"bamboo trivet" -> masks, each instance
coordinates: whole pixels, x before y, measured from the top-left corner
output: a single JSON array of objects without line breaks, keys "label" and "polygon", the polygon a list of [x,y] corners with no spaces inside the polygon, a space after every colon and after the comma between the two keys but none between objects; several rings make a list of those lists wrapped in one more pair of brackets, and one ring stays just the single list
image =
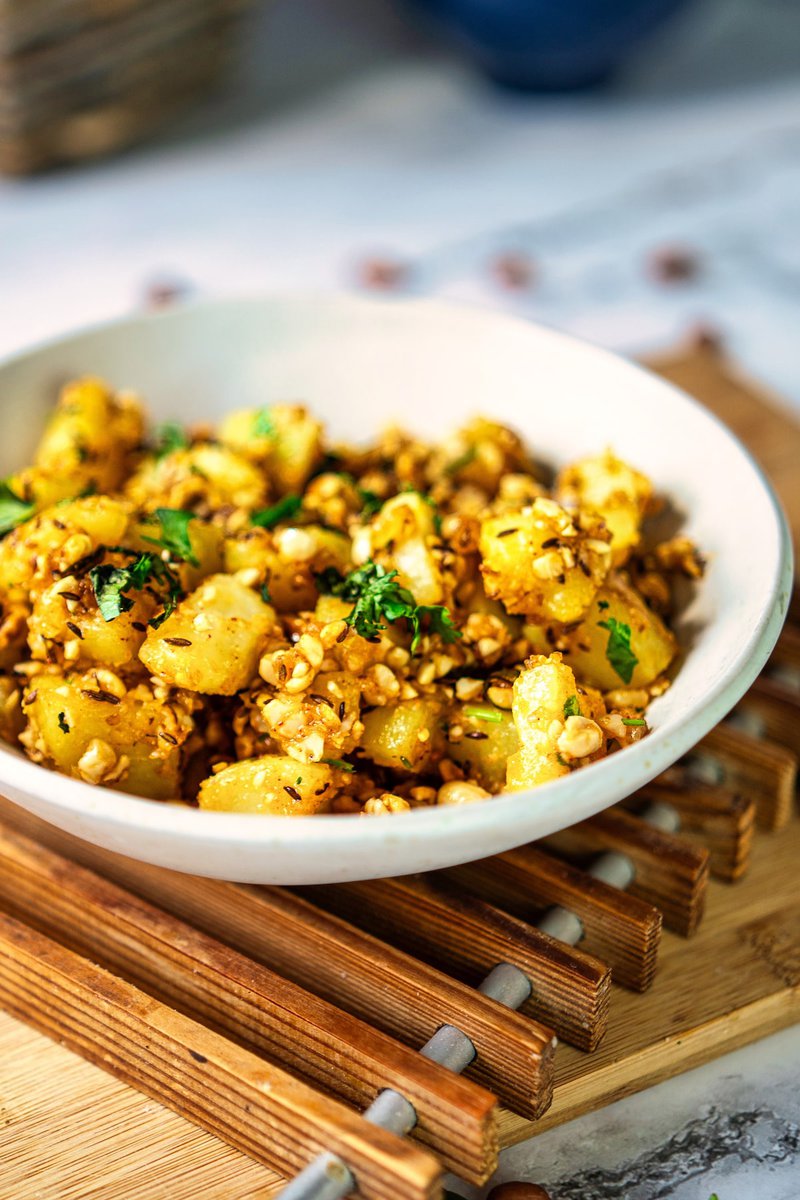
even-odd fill
[{"label": "bamboo trivet", "polygon": [[[103,1198],[275,1196],[282,1185],[261,1163],[289,1172],[325,1148],[354,1170],[364,1196],[435,1196],[439,1161],[477,1183],[491,1171],[497,1150],[495,1093],[513,1111],[500,1114],[500,1138],[505,1145],[785,1025],[800,1016],[800,904],[792,897],[800,833],[792,812],[800,705],[793,687],[800,664],[800,632],[787,628],[773,664],[726,724],[708,736],[689,760],[635,798],[540,845],[428,878],[293,892],[241,887],[171,874],[86,847],[2,801],[3,820],[99,873],[77,868],[5,828],[0,832],[0,993],[4,1005],[217,1135],[212,1137],[0,1013],[0,1200]],[[687,372],[715,388],[711,401],[743,417],[760,405],[760,449],[790,509],[798,513],[800,485],[793,470],[800,444],[797,429],[729,374],[715,352],[707,350],[661,366],[691,390]],[[378,1129],[342,1104],[362,1110],[381,1088],[394,1088],[431,1151]],[[415,1052],[444,1023],[477,1055],[462,1079]],[[513,977],[530,983],[519,1014],[473,989],[502,960]],[[554,1058],[549,1024],[563,1043]]]}]

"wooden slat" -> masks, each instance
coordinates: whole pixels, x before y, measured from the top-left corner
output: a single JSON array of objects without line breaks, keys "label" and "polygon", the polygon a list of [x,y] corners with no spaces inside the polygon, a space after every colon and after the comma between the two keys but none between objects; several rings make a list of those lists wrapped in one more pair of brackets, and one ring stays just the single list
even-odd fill
[{"label": "wooden slat", "polygon": [[748,868],[755,828],[756,806],[754,801],[724,788],[693,783],[677,773],[674,782],[670,773],[670,783],[653,783],[624,802],[624,806],[635,812],[640,811],[653,801],[668,804],[678,812],[680,819],[680,835],[694,840],[708,850],[711,875],[732,882],[740,878]]},{"label": "wooden slat", "polygon": [[756,800],[758,821],[760,827],[770,830],[782,828],[790,820],[797,780],[798,762],[797,756],[784,748],[748,734],[742,730],[722,724],[714,729],[699,743],[695,753],[710,757],[718,762],[724,774],[723,783],[732,790],[740,792]]},{"label": "wooden slat", "polygon": [[760,735],[795,755],[800,754],[800,693],[777,680],[762,675],[752,686],[736,708],[734,715],[743,714],[754,717],[760,726]]},{"label": "wooden slat", "polygon": [[0,825],[0,900],[9,912],[176,1008],[286,1068],[313,1085],[364,1109],[384,1087],[394,1087],[413,1103],[419,1119],[415,1133],[436,1151],[446,1166],[474,1182],[484,1182],[494,1170],[498,1153],[495,1098],[481,1087],[455,1075],[348,1014],[89,871]]},{"label": "wooden slat", "polygon": [[651,984],[655,970],[662,923],[661,914],[653,906],[590,877],[584,872],[529,845],[489,859],[448,869],[447,877],[490,902],[527,921],[534,920],[552,905],[561,905],[575,913],[581,920],[584,930],[581,948],[611,965],[614,981],[637,990],[644,990]]},{"label": "wooden slat", "polygon": [[[800,673],[800,612],[797,617],[785,625],[774,649],[770,661],[770,666],[785,667],[794,672]],[[793,594],[793,603],[800,607],[800,587]],[[795,610],[790,609],[790,614]]]},{"label": "wooden slat", "polygon": [[666,927],[687,936],[695,932],[704,911],[709,871],[708,851],[690,843],[679,835],[667,833],[653,827],[629,812],[617,808],[608,810],[545,839],[545,845],[583,866],[601,852],[614,851],[627,855],[634,864],[635,873],[629,892],[660,909]]},{"label": "wooden slat", "polygon": [[539,1115],[549,1104],[552,1090],[554,1039],[550,1030],[449,978],[282,889],[247,887],[179,874],[122,857],[71,837],[0,798],[0,817],[9,824],[162,907],[356,1016],[413,1047],[423,1045],[444,1022],[456,1025],[474,1042],[478,1056],[466,1071],[515,1111]]},{"label": "wooden slat", "polygon": [[608,1020],[610,970],[606,965],[586,953],[568,947],[513,916],[480,899],[468,895],[437,874],[421,878],[400,878],[303,889],[303,895],[376,935],[476,986],[497,963],[506,962],[519,967],[532,983],[532,994],[520,1010],[552,1026],[560,1038],[589,1051],[600,1042]]},{"label": "wooden slat", "polygon": [[707,915],[694,938],[686,939],[665,931],[655,984],[644,996],[614,988],[608,1033],[600,1046],[590,1057],[567,1045],[558,1048],[554,1105],[535,1127],[510,1115],[501,1117],[501,1138],[504,1145],[602,1106],[800,1020],[800,892],[796,884],[800,854],[800,820],[794,819],[785,830],[771,834],[761,832],[755,839],[750,870],[735,887],[711,880]]},{"label": "wooden slat", "polygon": [[352,1167],[365,1200],[425,1200],[438,1196],[440,1167],[431,1153],[369,1124],[341,1104],[317,1092],[279,1068],[231,1042],[4,913],[0,912],[0,1003],[12,1013],[185,1116],[252,1157],[285,1174],[296,1171],[323,1150],[331,1150]]}]

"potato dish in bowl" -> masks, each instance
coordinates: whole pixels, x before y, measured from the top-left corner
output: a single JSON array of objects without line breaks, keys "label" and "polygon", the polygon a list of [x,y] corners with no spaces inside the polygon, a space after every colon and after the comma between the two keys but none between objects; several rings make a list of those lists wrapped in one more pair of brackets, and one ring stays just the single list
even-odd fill
[{"label": "potato dish in bowl", "polygon": [[648,703],[667,688],[677,649],[670,626],[675,578],[701,574],[701,559],[688,538],[648,541],[645,522],[660,506],[649,479],[606,449],[549,477],[512,429],[481,417],[432,445],[394,427],[365,446],[328,445],[321,423],[301,404],[232,411],[216,428],[169,423],[148,432],[141,402],[88,377],[65,387],[30,466],[5,480],[0,498],[0,734],[35,761],[85,782],[215,810],[282,815],[401,813],[413,808],[478,802],[560,778],[646,736]]}]

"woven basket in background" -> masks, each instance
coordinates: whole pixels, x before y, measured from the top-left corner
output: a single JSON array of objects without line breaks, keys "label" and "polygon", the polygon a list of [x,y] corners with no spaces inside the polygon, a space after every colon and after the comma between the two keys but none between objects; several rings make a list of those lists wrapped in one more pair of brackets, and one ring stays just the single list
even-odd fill
[{"label": "woven basket in background", "polygon": [[235,22],[249,0],[0,0],[0,171],[18,175],[107,153],[137,140],[212,85],[231,53]]}]

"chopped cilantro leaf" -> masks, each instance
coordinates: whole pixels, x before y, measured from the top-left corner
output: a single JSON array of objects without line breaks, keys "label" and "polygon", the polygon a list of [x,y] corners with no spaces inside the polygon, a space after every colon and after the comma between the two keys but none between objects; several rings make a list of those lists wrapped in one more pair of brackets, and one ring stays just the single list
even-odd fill
[{"label": "chopped cilantro leaf", "polygon": [[446,607],[441,605],[418,605],[410,591],[398,584],[396,571],[387,572],[383,567],[370,560],[363,566],[355,569],[343,578],[331,567],[317,576],[317,583],[320,590],[355,602],[354,607],[345,620],[357,633],[366,638],[376,637],[386,626],[386,622],[393,623],[403,618],[408,619],[413,631],[411,650],[412,654],[416,651],[423,633],[423,622],[427,621],[430,632],[439,634],[445,642],[452,642],[463,635],[453,626],[451,615]]},{"label": "chopped cilantro leaf", "polygon": [[474,719],[492,723],[501,723],[503,719],[502,714],[497,710],[492,708],[475,706],[465,706],[464,711],[465,715]]},{"label": "chopped cilantro leaf", "polygon": [[580,716],[580,705],[577,695],[571,695],[564,704],[563,710],[565,719],[571,716]]},{"label": "chopped cilantro leaf", "polygon": [[412,764],[409,759],[405,756],[400,756],[399,762],[408,770],[413,770]]},{"label": "chopped cilantro leaf", "polygon": [[635,668],[639,661],[631,649],[631,629],[629,625],[618,621],[613,616],[606,621],[598,622],[599,627],[609,630],[609,636],[606,648],[606,657],[611,666],[624,683],[630,683]]},{"label": "chopped cilantro leaf", "polygon": [[342,760],[334,758],[324,758],[321,760],[327,764],[349,773],[353,773],[355,769],[352,765]]},{"label": "chopped cilantro leaf", "polygon": [[302,509],[302,499],[298,494],[290,493],[271,506],[254,512],[251,517],[251,524],[265,528],[270,529],[281,521],[293,518]]},{"label": "chopped cilantro leaf", "polygon": [[557,761],[561,766],[568,767],[569,765],[564,759],[560,753],[556,754]]},{"label": "chopped cilantro leaf", "polygon": [[271,596],[266,582],[261,585],[259,590],[261,597],[265,604],[271,604]]},{"label": "chopped cilantro leaf", "polygon": [[622,720],[622,724],[628,726],[645,726],[647,722],[643,719],[623,718]]},{"label": "chopped cilantro leaf", "polygon": [[609,608],[609,602],[602,599],[598,601],[598,607],[601,611],[605,610]]},{"label": "chopped cilantro leaf", "polygon": [[60,729],[63,733],[70,733],[70,726],[67,722],[65,718],[65,712],[62,711],[58,713],[58,725]]},{"label": "chopped cilantro leaf", "polygon": [[252,436],[258,438],[275,438],[277,431],[269,408],[261,408],[255,415],[252,428]]},{"label": "chopped cilantro leaf", "polygon": [[131,591],[139,591],[150,581],[160,584],[166,591],[163,611],[148,622],[154,628],[158,628],[174,610],[182,593],[180,581],[170,566],[149,551],[138,555],[122,547],[111,547],[111,551],[128,555],[132,560],[127,566],[119,567],[106,563],[91,568],[89,575],[101,614],[107,623],[133,608],[134,601],[127,593]]},{"label": "chopped cilantro leaf", "polygon": [[366,516],[371,516],[379,512],[383,505],[383,500],[374,492],[357,485],[356,490],[362,505],[362,513]]},{"label": "chopped cilantro leaf", "polygon": [[188,562],[195,566],[200,566],[199,561],[193,551],[188,529],[189,523],[194,519],[194,514],[181,509],[157,508],[153,514],[160,526],[161,534],[158,538],[143,536],[143,540],[167,550],[179,560]]},{"label": "chopped cilantro leaf", "polygon": [[188,436],[182,427],[177,422],[169,421],[156,426],[153,450],[157,461],[177,450],[188,448],[190,444]]},{"label": "chopped cilantro leaf", "polygon": [[35,505],[26,501],[17,495],[11,488],[7,480],[2,480],[0,484],[0,536],[4,535],[34,515]]}]

